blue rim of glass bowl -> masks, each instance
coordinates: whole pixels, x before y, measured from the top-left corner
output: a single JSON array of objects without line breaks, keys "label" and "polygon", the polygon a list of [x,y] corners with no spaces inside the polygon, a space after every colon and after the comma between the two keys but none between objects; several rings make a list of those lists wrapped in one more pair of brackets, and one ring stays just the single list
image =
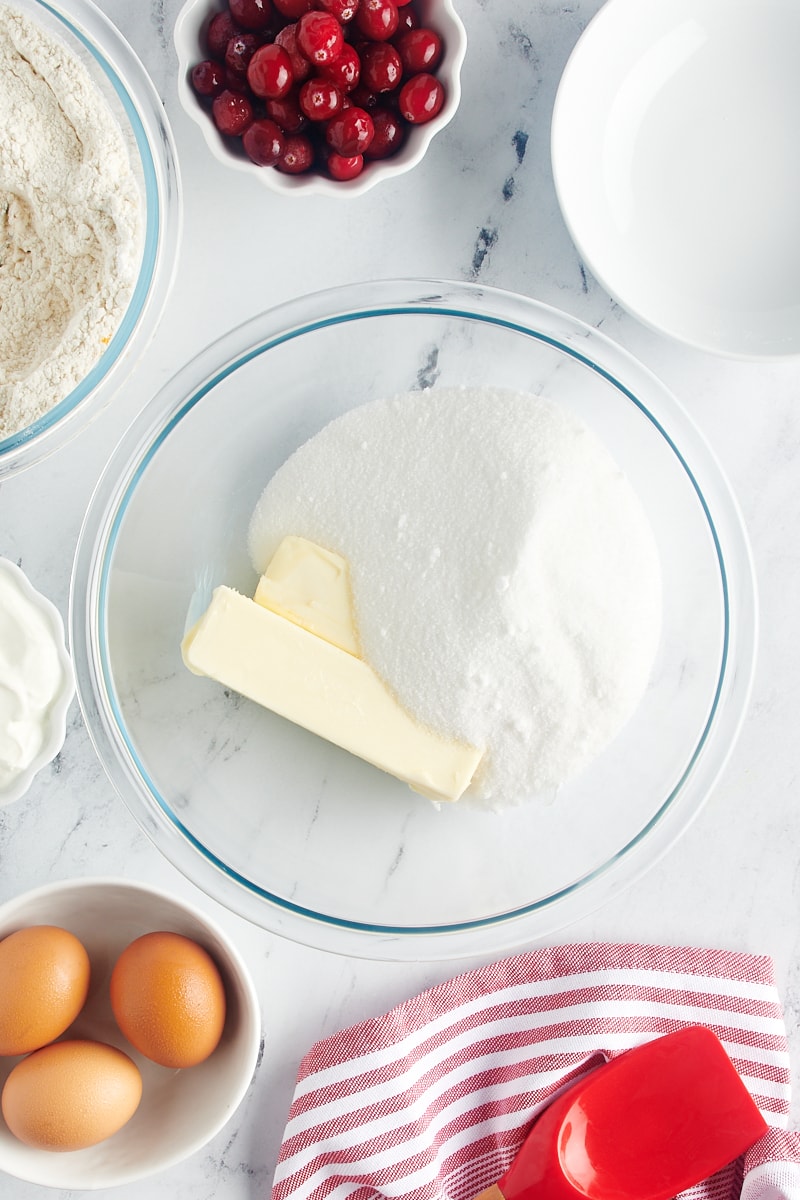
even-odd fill
[{"label": "blue rim of glass bowl", "polygon": [[139,321],[154,276],[160,228],[160,205],[155,165],[146,133],[137,108],[127,88],[111,65],[87,36],[63,14],[44,0],[38,0],[39,5],[61,23],[88,51],[107,77],[120,101],[131,126],[140,155],[145,191],[146,224],[141,264],[135,288],[122,320],[103,354],[82,382],[45,414],[21,430],[0,441],[0,454],[20,448],[49,430],[71,413],[99,384],[122,353]]},{"label": "blue rim of glass bowl", "polygon": [[[174,830],[209,863],[232,882],[284,911],[324,925],[361,933],[408,937],[463,933],[508,923],[548,908],[581,891],[630,854],[657,827],[680,794],[705,745],[715,721],[728,662],[730,642],[730,602],[728,577],[720,540],[710,509],[696,478],[671,436],[644,403],[609,371],[560,339],[505,318],[454,307],[406,303],[361,309],[305,323],[266,340],[235,358],[193,392],[149,445],[124,490],[111,523],[100,572],[98,603],[98,637],[103,678],[114,721],[138,775]],[[389,316],[421,313],[448,316],[502,327],[554,347],[594,371],[630,401],[661,435],[682,467],[697,496],[708,524],[719,566],[724,615],[722,649],[718,676],[710,710],[691,757],[664,802],[638,833],[605,862],[552,894],[517,908],[468,921],[431,925],[401,926],[362,922],[318,912],[270,892],[230,867],[191,833],[162,797],[128,737],[123,716],[115,694],[107,653],[106,609],[113,549],[128,505],[142,475],[166,439],[189,411],[230,374],[269,350],[311,332],[352,321]]]}]

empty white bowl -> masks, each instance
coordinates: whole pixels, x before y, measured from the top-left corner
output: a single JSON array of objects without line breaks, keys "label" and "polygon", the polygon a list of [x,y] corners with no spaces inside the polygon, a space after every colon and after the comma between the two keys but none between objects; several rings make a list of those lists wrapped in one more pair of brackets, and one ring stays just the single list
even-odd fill
[{"label": "empty white bowl", "polygon": [[442,59],[435,73],[445,87],[445,101],[439,114],[427,123],[409,127],[405,142],[391,158],[368,163],[358,178],[340,183],[315,171],[294,176],[256,165],[245,155],[237,138],[223,137],[212,122],[210,111],[193,91],[190,81],[191,67],[208,56],[205,47],[205,30],[212,15],[224,7],[222,0],[187,0],[175,22],[174,39],[178,57],[178,94],[183,108],[201,129],[207,146],[216,159],[225,165],[256,179],[275,192],[294,195],[309,194],[349,197],[362,194],[381,182],[404,174],[421,161],[435,135],[451,121],[458,107],[461,93],[460,74],[466,51],[467,39],[465,28],[450,0],[416,0],[416,8],[424,25],[429,26],[442,36],[444,47]]},{"label": "empty white bowl", "polygon": [[[18,800],[26,793],[38,772],[55,758],[64,744],[66,733],[66,715],[75,692],[72,664],[65,646],[64,628],[60,613],[50,601],[34,588],[23,571],[10,560],[0,557],[0,584],[11,587],[25,612],[24,629],[20,629],[12,613],[0,611],[0,635],[14,643],[0,646],[0,807]],[[46,703],[40,689],[41,675],[34,681],[38,695],[30,717],[30,729],[22,709],[26,698],[19,695],[17,675],[5,679],[4,665],[28,661],[31,653],[45,675],[52,675],[52,687]],[[37,736],[41,739],[33,754],[29,755],[24,743]],[[18,726],[15,732],[7,728],[5,722]],[[21,732],[19,726],[21,718],[26,726]],[[7,745],[3,744],[7,735],[12,735]]]},{"label": "empty white bowl", "polygon": [[583,33],[567,64],[558,91],[552,123],[552,160],[556,187],[564,218],[578,249],[594,276],[624,308],[653,328],[702,350],[745,359],[778,359],[800,354],[800,151],[797,139],[800,97],[796,52],[800,39],[800,6],[791,0],[608,0]]},{"label": "empty white bowl", "polygon": [[[132,1058],[142,1074],[144,1094],[132,1119],[109,1139],[83,1150],[59,1153],[33,1148],[15,1139],[0,1117],[0,1170],[33,1183],[65,1189],[99,1189],[140,1180],[180,1162],[208,1142],[224,1126],[242,1101],[255,1071],[261,1040],[260,1012],[257,996],[245,963],[222,931],[206,916],[188,904],[153,887],[103,877],[51,883],[11,900],[0,908],[0,939],[25,926],[48,923],[68,929],[83,943],[89,955],[92,970],[89,994],[85,1008],[64,1036],[98,1040],[117,1046]],[[144,933],[160,930],[174,931],[200,943],[214,959],[225,983],[227,1010],[222,1039],[211,1056],[197,1066],[176,1070],[159,1066],[140,1055],[120,1034],[111,1010],[108,981],[117,958],[129,943]],[[19,1059],[0,1057],[0,1088]]]}]

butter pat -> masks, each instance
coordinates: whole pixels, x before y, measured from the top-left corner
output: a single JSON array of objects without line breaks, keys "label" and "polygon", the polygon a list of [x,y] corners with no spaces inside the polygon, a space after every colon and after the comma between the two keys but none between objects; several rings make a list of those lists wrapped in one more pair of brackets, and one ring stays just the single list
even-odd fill
[{"label": "butter pat", "polygon": [[256,602],[348,652],[360,657],[359,641],[354,627],[348,565],[344,558],[304,538],[291,535],[283,539],[260,580],[255,595]]},{"label": "butter pat", "polygon": [[481,758],[481,750],[442,737],[424,727],[402,708],[382,681],[363,659],[286,617],[226,586],[215,588],[208,610],[182,640],[184,664],[195,673],[209,677],[335,744],[407,783],[412,789],[435,800],[456,801],[468,785]]}]

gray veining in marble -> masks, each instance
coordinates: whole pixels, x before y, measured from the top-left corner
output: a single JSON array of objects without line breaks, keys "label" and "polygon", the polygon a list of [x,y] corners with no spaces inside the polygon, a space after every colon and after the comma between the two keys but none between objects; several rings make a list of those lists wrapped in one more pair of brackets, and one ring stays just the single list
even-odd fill
[{"label": "gray veining in marble", "polygon": [[[172,122],[182,168],[185,209],[184,241],[170,303],[147,355],[108,409],[63,453],[0,485],[0,553],[19,563],[66,617],[72,556],[92,486],[127,422],[181,362],[251,313],[303,292],[370,277],[408,275],[476,280],[529,294],[602,329],[659,375],[685,405],[713,446],[739,499],[752,542],[761,599],[760,657],[751,707],[733,756],[706,806],[685,835],[644,878],[562,933],[565,941],[600,939],[699,943],[773,955],[791,1037],[796,1080],[800,1055],[800,810],[798,802],[800,650],[796,615],[800,563],[800,363],[763,365],[722,361],[664,339],[624,313],[591,277],[570,241],[556,202],[549,162],[549,122],[556,86],[567,56],[600,0],[458,0],[470,41],[459,113],[415,172],[349,203],[317,198],[288,202],[242,177],[235,180],[209,157],[199,132],[178,107],[171,31],[181,0],[100,0],[100,6],[129,40],[151,74]],[[256,1200],[267,1196],[298,1062],[314,1040],[389,1006],[460,969],[458,963],[390,964],[336,957],[297,946],[256,929],[204,897],[160,856],[119,800],[99,764],[75,703],[63,751],[20,804],[0,810],[0,902],[51,879],[100,873],[151,881],[206,908],[229,933],[251,965],[263,1006],[264,1057],[243,1106],[214,1142],[181,1165],[143,1184],[95,1194],[102,1200]],[[53,1192],[2,1176],[1,1200],[42,1200]]]}]

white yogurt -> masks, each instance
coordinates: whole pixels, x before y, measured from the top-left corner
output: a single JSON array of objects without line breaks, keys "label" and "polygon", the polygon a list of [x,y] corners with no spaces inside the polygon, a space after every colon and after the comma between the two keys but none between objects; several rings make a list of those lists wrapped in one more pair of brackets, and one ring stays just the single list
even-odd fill
[{"label": "white yogurt", "polygon": [[16,798],[22,777],[33,767],[41,766],[58,752],[64,736],[64,715],[73,691],[71,671],[64,647],[59,617],[55,609],[31,587],[23,573],[7,560],[0,559],[0,801]]}]

